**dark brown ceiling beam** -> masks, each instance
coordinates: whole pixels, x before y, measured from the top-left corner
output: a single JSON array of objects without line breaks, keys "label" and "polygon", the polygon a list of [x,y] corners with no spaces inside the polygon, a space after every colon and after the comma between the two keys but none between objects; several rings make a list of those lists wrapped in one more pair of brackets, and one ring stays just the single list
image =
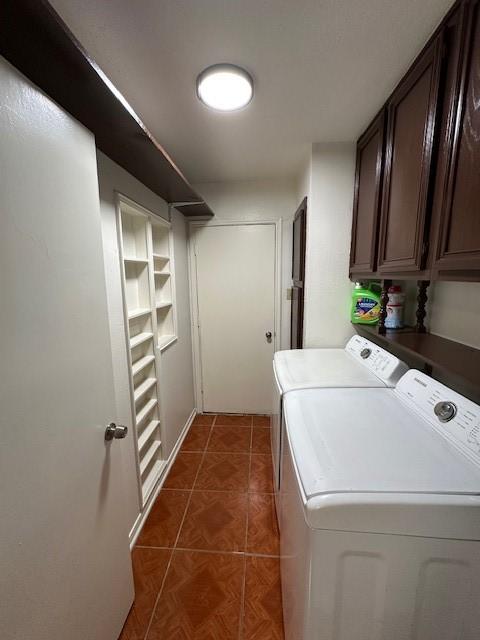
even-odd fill
[{"label": "dark brown ceiling beam", "polygon": [[68,112],[93,132],[99,149],[167,202],[197,203],[183,207],[185,215],[212,216],[213,212],[193,188],[166,152],[126,101],[84,49],[51,6],[46,0],[1,0],[0,5],[0,54]]}]

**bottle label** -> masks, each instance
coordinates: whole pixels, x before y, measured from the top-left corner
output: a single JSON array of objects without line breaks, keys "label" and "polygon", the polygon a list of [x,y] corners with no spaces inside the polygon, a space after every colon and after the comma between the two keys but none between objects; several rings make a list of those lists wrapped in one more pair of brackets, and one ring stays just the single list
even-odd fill
[{"label": "bottle label", "polygon": [[370,298],[358,298],[355,305],[354,314],[355,318],[362,321],[372,321],[378,320],[380,312],[380,305],[377,301]]}]

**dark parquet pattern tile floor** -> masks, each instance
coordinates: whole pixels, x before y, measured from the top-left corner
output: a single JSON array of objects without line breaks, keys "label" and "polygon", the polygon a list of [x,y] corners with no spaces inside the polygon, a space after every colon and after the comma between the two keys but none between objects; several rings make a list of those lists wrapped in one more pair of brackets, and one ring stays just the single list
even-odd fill
[{"label": "dark parquet pattern tile floor", "polygon": [[149,515],[132,554],[135,585],[135,600],[119,640],[284,640],[283,628],[279,560],[279,539],[273,493],[270,439],[270,418],[265,416],[197,415]]}]

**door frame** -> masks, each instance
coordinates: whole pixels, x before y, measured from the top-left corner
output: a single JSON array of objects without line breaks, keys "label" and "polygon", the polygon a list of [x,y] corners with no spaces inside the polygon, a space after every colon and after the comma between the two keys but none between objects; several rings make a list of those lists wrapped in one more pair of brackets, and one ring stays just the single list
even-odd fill
[{"label": "door frame", "polygon": [[[305,287],[306,265],[306,245],[308,217],[308,197],[305,196],[295,212],[292,222],[292,289],[290,320],[290,349],[293,349],[292,340],[293,304],[293,290],[296,288],[301,290],[301,327],[299,332],[297,325],[297,340],[300,336],[300,346],[296,345],[295,349],[303,349],[304,341],[304,328],[305,324],[304,320],[305,312]],[[300,259],[301,279],[295,279],[295,223],[302,213],[304,218],[301,233],[301,237],[300,250],[301,254]],[[302,283],[301,287],[298,286],[298,282]]]},{"label": "door frame", "polygon": [[198,295],[195,249],[193,239],[193,231],[201,227],[237,226],[242,225],[270,225],[274,227],[275,235],[274,295],[274,335],[273,339],[274,351],[279,349],[281,342],[281,281],[282,249],[282,220],[263,219],[255,220],[229,220],[216,218],[212,220],[190,220],[188,227],[188,262],[192,341],[194,382],[195,404],[198,412],[202,413],[204,408],[203,397],[203,391],[201,351],[201,341],[199,328]]}]

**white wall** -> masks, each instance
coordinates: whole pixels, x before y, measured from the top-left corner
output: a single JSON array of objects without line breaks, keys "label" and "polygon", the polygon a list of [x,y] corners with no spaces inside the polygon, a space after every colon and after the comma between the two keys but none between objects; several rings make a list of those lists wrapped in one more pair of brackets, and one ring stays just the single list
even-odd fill
[{"label": "white wall", "polygon": [[446,338],[464,343],[476,348],[480,348],[480,283],[437,282],[431,285],[428,292],[429,298],[426,321],[431,332]]},{"label": "white wall", "polygon": [[194,391],[189,286],[187,241],[188,237],[187,223],[183,215],[174,209],[172,215],[172,225],[174,242],[175,279],[177,314],[177,324],[178,340],[163,351],[161,360],[162,388],[162,398],[165,410],[167,429],[165,444],[166,455],[170,455],[186,422],[195,406],[194,397]]},{"label": "white wall", "polygon": [[307,233],[305,295],[304,346],[308,348],[317,347],[341,347],[353,333],[350,321],[350,311],[352,286],[348,276],[355,164],[355,145],[347,143],[332,144],[313,144],[309,164],[301,177],[298,193],[300,197],[308,196],[307,216]]},{"label": "white wall", "polygon": [[304,197],[309,197],[311,196],[312,154],[312,149],[311,146],[307,158],[299,175],[296,187],[297,192],[297,196],[298,203],[302,201]]},{"label": "white wall", "polygon": [[204,197],[215,213],[216,218],[220,219],[241,221],[246,220],[282,220],[282,262],[281,285],[282,290],[281,311],[281,349],[290,349],[290,321],[291,301],[287,299],[287,290],[291,285],[292,235],[292,222],[294,214],[302,199],[298,200],[294,181],[282,180],[253,180],[247,181],[216,183],[204,183],[195,185],[196,190]]},{"label": "white wall", "polygon": [[[122,193],[159,216],[168,219],[168,208],[165,202],[136,179],[100,152],[97,152],[98,170],[108,303],[113,357],[118,420],[132,428],[126,344],[122,301],[121,276],[117,238],[115,200],[115,191]],[[171,215],[174,240],[175,277],[178,329],[178,340],[163,351],[161,359],[161,395],[164,407],[166,437],[164,443],[164,456],[169,455],[194,407],[193,374],[187,262],[186,223],[183,215],[174,210]],[[133,438],[127,438],[122,444],[123,465],[125,478],[124,505],[132,527],[140,511],[137,484]]]}]

